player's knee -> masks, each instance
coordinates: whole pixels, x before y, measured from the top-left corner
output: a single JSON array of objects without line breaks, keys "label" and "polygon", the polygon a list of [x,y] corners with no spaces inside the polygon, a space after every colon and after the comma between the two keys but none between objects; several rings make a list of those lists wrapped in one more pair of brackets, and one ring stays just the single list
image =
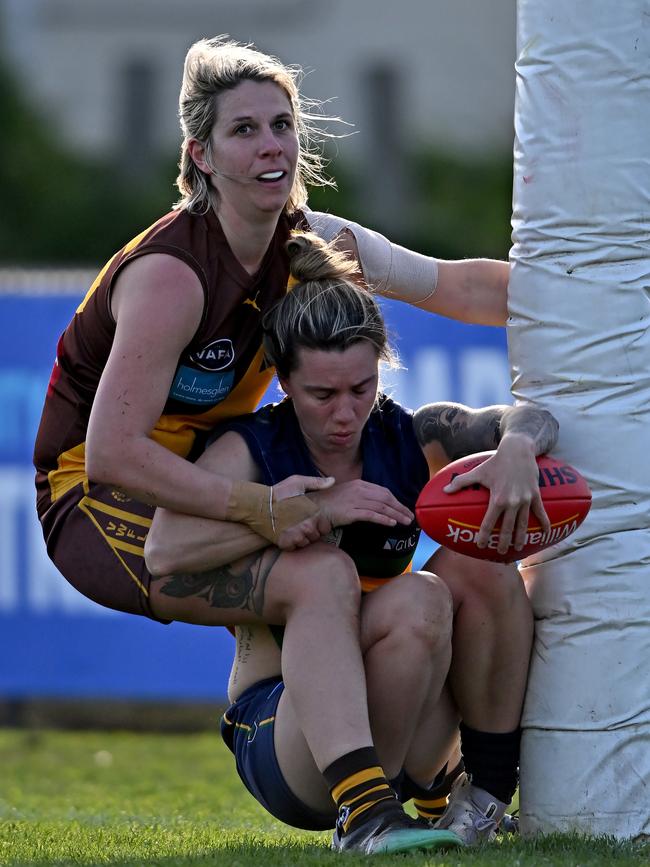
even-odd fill
[{"label": "player's knee", "polygon": [[411,647],[416,643],[425,648],[431,655],[450,645],[453,626],[453,604],[451,594],[446,585],[437,576],[426,573],[414,573],[400,577],[399,591],[391,601],[391,629],[401,634]]},{"label": "player's knee", "polygon": [[350,614],[358,617],[361,595],[361,589],[359,577],[355,565],[349,556],[332,545],[317,543],[299,551],[292,552],[291,585],[288,602],[294,607],[307,605],[316,606],[324,613],[331,609],[342,615]]},{"label": "player's knee", "polygon": [[[454,570],[451,584],[456,601],[466,605],[479,605],[488,610],[505,611],[514,607],[519,608],[529,606],[524,586],[518,570],[514,564],[505,564],[466,557],[456,558],[454,565]],[[446,574],[441,570],[441,574]]]},{"label": "player's knee", "polygon": [[338,611],[346,609],[358,617],[361,600],[361,584],[355,564],[349,556],[336,548],[328,545],[324,556],[319,558],[312,574],[312,598],[318,598],[318,604],[324,610],[331,606]]},{"label": "player's knee", "polygon": [[517,568],[512,564],[488,563],[477,561],[483,568],[472,565],[472,574],[468,583],[468,591],[473,593],[486,607],[495,608],[499,610],[510,610],[516,606],[529,606],[523,582]]}]

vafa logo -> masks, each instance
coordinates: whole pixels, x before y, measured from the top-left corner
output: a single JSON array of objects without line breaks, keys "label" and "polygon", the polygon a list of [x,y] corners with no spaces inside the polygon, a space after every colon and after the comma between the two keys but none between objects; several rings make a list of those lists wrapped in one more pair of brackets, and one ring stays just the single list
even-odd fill
[{"label": "vafa logo", "polygon": [[231,339],[223,338],[212,342],[202,349],[198,350],[190,356],[190,360],[203,370],[210,371],[218,371],[224,369],[233,363],[234,359],[234,350]]}]

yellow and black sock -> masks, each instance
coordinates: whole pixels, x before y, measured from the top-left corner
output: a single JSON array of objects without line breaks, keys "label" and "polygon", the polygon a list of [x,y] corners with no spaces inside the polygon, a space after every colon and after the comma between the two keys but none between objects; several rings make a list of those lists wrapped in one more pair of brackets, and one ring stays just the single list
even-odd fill
[{"label": "yellow and black sock", "polygon": [[419,817],[434,823],[443,815],[447,805],[447,795],[436,798],[432,798],[426,797],[413,799],[414,806]]},{"label": "yellow and black sock", "polygon": [[378,814],[393,814],[397,817],[405,815],[402,807],[388,781],[381,767],[374,747],[365,747],[353,751],[339,758],[324,770],[323,774],[338,811],[338,824],[342,834],[347,834]]},{"label": "yellow and black sock", "polygon": [[453,782],[464,770],[462,759],[448,774],[446,764],[428,789],[419,785],[407,776],[404,785],[404,796],[412,797],[414,806],[419,817],[434,822],[441,817],[447,807],[447,798],[451,790]]}]

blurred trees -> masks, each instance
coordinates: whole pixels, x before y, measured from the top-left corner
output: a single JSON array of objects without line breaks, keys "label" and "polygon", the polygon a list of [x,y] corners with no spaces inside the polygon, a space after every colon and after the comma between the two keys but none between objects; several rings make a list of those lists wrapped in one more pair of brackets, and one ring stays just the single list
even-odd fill
[{"label": "blurred trees", "polygon": [[127,185],[119,166],[109,161],[85,159],[71,153],[53,138],[49,130],[21,98],[18,88],[6,69],[0,65],[0,116],[3,120],[0,141],[0,187],[3,203],[0,212],[0,262],[4,265],[100,265],[127,241],[167,210],[174,197],[173,180],[176,174],[173,160],[152,173],[153,180],[144,189],[130,179]]},{"label": "blurred trees", "polygon": [[507,258],[510,247],[512,198],[512,158],[509,154],[503,155],[494,154],[478,159],[452,155],[428,149],[410,156],[409,173],[411,194],[405,206],[413,212],[400,229],[400,220],[392,214],[384,221],[381,215],[372,217],[365,208],[363,191],[353,172],[339,162],[333,168],[339,189],[314,190],[310,194],[310,206],[315,210],[327,210],[348,217],[388,235],[392,240],[405,246],[439,258],[456,259],[475,257]]},{"label": "blurred trees", "polygon": [[[19,90],[7,71],[0,66],[0,117],[4,118],[0,143],[0,184],[3,206],[0,210],[0,263],[4,265],[69,265],[100,266],[121,246],[167,211],[175,199],[176,154],[152,169],[140,184],[115,161],[83,158],[73,154],[52,137],[51,132],[21,98]],[[339,191],[313,189],[310,201],[311,208],[329,210],[387,232],[394,241],[444,259],[474,256],[507,257],[510,241],[512,162],[510,155],[473,161],[430,151],[412,154],[409,169],[411,184],[408,207],[412,215],[401,232],[393,227],[400,225],[393,215],[390,229],[364,211],[364,194],[353,170],[340,160],[330,167],[338,182]]]},{"label": "blurred trees", "polygon": [[511,241],[512,183],[512,155],[488,156],[476,161],[470,161],[452,156],[430,152],[419,154],[415,160],[415,175],[422,194],[419,201],[417,228],[412,247],[440,258],[457,259],[472,257],[486,257],[507,259]]}]

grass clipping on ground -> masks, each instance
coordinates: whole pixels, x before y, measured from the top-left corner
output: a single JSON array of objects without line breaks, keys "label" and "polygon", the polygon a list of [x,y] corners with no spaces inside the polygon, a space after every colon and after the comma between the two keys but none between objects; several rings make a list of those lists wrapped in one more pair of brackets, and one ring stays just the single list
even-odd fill
[{"label": "grass clipping on ground", "polygon": [[[236,773],[233,758],[221,742],[215,722],[215,734],[164,735],[117,732],[75,732],[0,730],[0,865],[128,865],[261,867],[308,866],[344,859],[346,867],[368,862],[364,857],[335,855],[329,851],[330,834],[297,831],[272,819],[245,790]],[[636,865],[650,862],[650,846],[556,835],[528,842],[512,837],[473,850],[373,857],[372,865],[394,864],[451,867],[455,865],[497,865],[525,867],[596,865]]]}]

